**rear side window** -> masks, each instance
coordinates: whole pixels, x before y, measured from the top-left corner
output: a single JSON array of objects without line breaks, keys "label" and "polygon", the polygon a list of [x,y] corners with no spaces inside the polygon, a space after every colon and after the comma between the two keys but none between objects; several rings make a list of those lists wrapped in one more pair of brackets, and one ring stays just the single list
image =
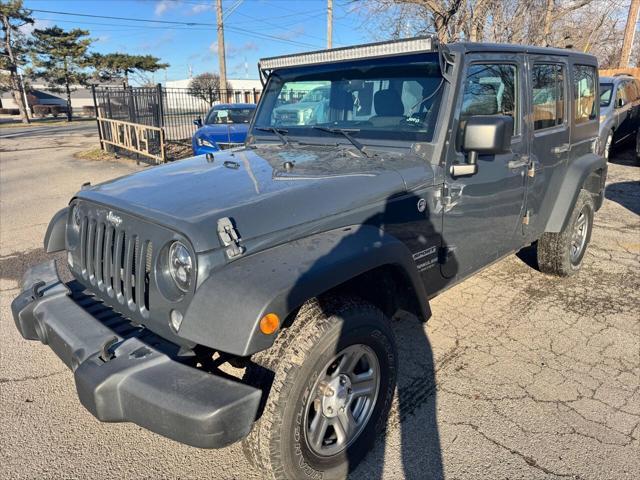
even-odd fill
[{"label": "rear side window", "polygon": [[595,68],[591,66],[581,65],[575,65],[573,68],[574,77],[573,81],[574,93],[574,119],[576,124],[584,123],[596,118],[596,106],[595,102],[596,94],[596,82],[595,84],[596,75]]},{"label": "rear side window", "polygon": [[505,115],[514,118],[514,132],[518,131],[516,111],[518,107],[516,103],[516,83],[517,73],[516,66],[511,64],[472,64],[469,69],[465,82],[461,115],[462,122],[473,115]]},{"label": "rear side window", "polygon": [[635,81],[629,80],[625,82],[625,84],[624,88],[626,96],[626,101],[628,102],[632,102],[636,100],[637,100],[638,96],[636,90],[636,86],[634,82]]},{"label": "rear side window", "polygon": [[536,64],[533,68],[533,105],[534,129],[538,130],[552,127],[562,125],[564,121],[565,102],[564,101],[564,70],[561,65],[553,64]]}]

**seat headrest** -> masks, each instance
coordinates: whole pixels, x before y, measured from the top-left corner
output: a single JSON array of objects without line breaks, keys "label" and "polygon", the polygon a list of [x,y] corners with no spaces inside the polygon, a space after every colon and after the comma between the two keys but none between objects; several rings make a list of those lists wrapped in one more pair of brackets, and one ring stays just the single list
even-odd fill
[{"label": "seat headrest", "polygon": [[385,90],[381,90],[375,93],[374,98],[374,104],[376,116],[402,116],[404,113],[404,107],[400,95],[395,90],[387,89]]}]

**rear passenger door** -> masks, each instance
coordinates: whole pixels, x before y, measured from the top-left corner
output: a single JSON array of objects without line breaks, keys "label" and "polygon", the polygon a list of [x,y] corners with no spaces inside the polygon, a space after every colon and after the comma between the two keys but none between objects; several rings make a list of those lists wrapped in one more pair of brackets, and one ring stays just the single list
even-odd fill
[{"label": "rear passenger door", "polygon": [[525,234],[532,239],[537,238],[538,234],[543,231],[545,216],[539,214],[543,208],[542,203],[550,186],[555,182],[559,182],[563,177],[569,156],[570,144],[570,136],[568,98],[568,63],[564,57],[548,56],[529,56],[529,77],[531,132],[531,166],[527,176],[527,209],[529,217],[528,223],[525,227]]}]

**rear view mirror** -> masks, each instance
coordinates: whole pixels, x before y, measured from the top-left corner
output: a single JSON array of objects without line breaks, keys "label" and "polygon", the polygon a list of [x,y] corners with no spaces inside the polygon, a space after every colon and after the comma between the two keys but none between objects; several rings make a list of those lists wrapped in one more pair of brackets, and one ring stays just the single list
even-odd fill
[{"label": "rear view mirror", "polygon": [[462,149],[467,155],[467,165],[454,165],[452,168],[452,175],[474,175],[477,171],[477,160],[479,155],[494,155],[509,152],[513,129],[513,118],[509,116],[487,115],[472,116],[468,118],[464,127],[463,136]]},{"label": "rear view mirror", "polygon": [[197,127],[201,127],[202,125],[202,119],[199,117],[194,120],[193,119],[193,124],[197,126]]}]

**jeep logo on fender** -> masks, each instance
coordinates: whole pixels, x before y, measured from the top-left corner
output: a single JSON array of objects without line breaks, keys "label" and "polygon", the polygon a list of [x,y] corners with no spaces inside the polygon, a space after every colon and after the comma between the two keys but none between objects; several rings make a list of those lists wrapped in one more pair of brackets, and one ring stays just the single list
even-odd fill
[{"label": "jeep logo on fender", "polygon": [[122,222],[122,218],[118,216],[111,211],[109,211],[106,217],[106,220],[116,227],[118,227]]}]

